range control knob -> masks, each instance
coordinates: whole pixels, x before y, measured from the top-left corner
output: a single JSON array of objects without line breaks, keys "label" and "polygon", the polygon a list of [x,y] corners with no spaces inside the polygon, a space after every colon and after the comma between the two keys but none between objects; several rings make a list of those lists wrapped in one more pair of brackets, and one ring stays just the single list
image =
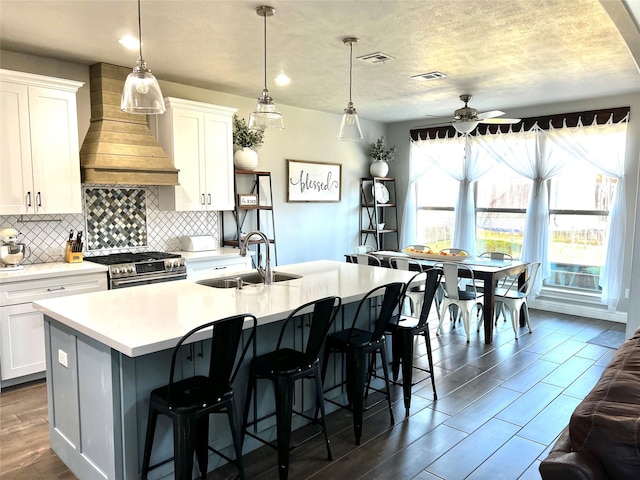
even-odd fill
[{"label": "range control knob", "polygon": [[121,272],[120,268],[113,268],[112,271],[113,274],[116,275],[120,273]]},{"label": "range control knob", "polygon": [[126,273],[135,273],[135,269],[134,266],[128,266],[130,267],[126,268]]}]

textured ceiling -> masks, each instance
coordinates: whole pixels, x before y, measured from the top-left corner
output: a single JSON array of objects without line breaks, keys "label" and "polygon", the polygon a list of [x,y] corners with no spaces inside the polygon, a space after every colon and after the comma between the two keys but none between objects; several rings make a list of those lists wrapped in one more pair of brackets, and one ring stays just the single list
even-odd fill
[{"label": "textured ceiling", "polygon": [[[341,40],[348,36],[360,37],[360,43],[354,46],[354,58],[379,51],[395,58],[388,62],[373,65],[354,60],[353,100],[361,117],[382,122],[423,119],[428,115],[450,115],[462,105],[457,97],[464,92],[475,95],[470,105],[481,111],[496,109],[506,111],[526,106],[640,91],[640,73],[627,46],[603,5],[640,0],[413,0],[387,1],[276,0],[266,3],[276,8],[276,15],[267,19],[268,49],[268,87],[276,103],[340,114],[348,101],[349,50]],[[263,86],[263,19],[254,12],[260,1],[198,1],[142,0],[142,28],[145,60],[158,78],[244,96],[257,98]],[[133,67],[138,55],[116,43],[123,34],[137,35],[137,5],[135,0],[48,1],[0,0],[0,48],[87,64],[102,62]],[[413,81],[410,76],[432,71],[444,72],[448,77],[424,82]],[[288,87],[277,87],[272,79],[281,71],[293,79]]]}]

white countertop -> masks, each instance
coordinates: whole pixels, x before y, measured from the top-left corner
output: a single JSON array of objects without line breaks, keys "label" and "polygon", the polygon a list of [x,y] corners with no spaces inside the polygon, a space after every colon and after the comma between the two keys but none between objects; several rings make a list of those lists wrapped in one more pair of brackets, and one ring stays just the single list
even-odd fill
[{"label": "white countertop", "polygon": [[35,264],[24,265],[22,269],[18,270],[5,270],[0,268],[0,284],[10,283],[22,281],[34,280],[73,275],[107,272],[108,268],[106,266],[87,261],[79,263],[66,263],[62,262]]},{"label": "white countertop", "polygon": [[333,295],[341,296],[344,304],[356,301],[372,288],[389,282],[410,280],[412,272],[333,261],[323,260],[275,267],[275,271],[302,275],[303,278],[267,285],[248,285],[241,289],[220,289],[199,285],[192,280],[175,281],[38,301],[33,304],[35,308],[58,321],[130,357],[135,357],[172,348],[185,333],[204,323],[242,313],[250,313],[256,316],[260,325],[284,319],[295,308],[310,301]]}]

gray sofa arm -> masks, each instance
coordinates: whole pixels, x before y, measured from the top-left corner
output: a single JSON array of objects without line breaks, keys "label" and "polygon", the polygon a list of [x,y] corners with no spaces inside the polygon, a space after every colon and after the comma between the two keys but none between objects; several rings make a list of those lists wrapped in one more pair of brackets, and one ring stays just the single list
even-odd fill
[{"label": "gray sofa arm", "polygon": [[539,470],[543,480],[608,480],[608,477],[595,457],[584,452],[576,452],[571,450],[571,445],[569,437],[569,429],[566,427],[556,442],[548,456],[540,463]]}]

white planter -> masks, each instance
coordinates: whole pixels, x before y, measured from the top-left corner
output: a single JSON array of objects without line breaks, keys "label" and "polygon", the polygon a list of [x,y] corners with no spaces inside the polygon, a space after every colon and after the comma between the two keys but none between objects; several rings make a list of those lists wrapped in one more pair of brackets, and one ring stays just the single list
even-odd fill
[{"label": "white planter", "polygon": [[387,173],[388,173],[389,167],[387,162],[382,160],[371,162],[370,167],[370,173],[372,177],[386,177]]},{"label": "white planter", "polygon": [[234,164],[237,169],[244,170],[255,170],[258,165],[258,155],[256,151],[251,149],[247,147],[242,148],[237,150],[234,154]]}]

